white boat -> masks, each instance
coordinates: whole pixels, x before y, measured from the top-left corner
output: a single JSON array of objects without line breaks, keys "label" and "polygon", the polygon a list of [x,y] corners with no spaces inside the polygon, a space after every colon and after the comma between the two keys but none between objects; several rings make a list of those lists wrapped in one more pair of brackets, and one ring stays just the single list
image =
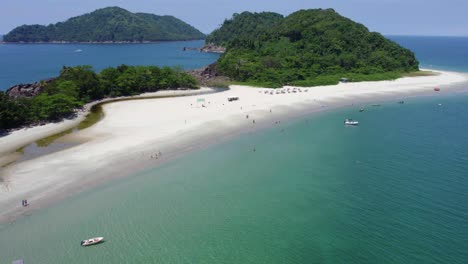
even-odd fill
[{"label": "white boat", "polygon": [[88,246],[97,244],[102,242],[105,239],[102,237],[94,237],[96,238],[92,238],[81,241],[81,246]]},{"label": "white boat", "polygon": [[359,123],[358,121],[350,119],[345,119],[344,124],[347,125],[358,125]]}]

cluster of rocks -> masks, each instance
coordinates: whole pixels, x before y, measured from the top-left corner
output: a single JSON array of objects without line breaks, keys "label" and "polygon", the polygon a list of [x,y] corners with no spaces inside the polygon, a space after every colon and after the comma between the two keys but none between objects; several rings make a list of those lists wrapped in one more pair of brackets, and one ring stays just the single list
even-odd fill
[{"label": "cluster of rocks", "polygon": [[6,92],[9,96],[9,97],[14,99],[22,97],[32,97],[36,96],[41,93],[46,85],[54,80],[52,77],[51,79],[41,80],[43,81],[27,84],[21,84],[15,85],[9,88]]},{"label": "cluster of rocks", "polygon": [[188,73],[197,79],[200,83],[205,84],[208,82],[216,80],[227,80],[227,77],[221,76],[218,69],[217,64],[216,62],[205,67],[198,69],[188,71]]},{"label": "cluster of rocks", "polygon": [[200,49],[201,52],[214,53],[223,53],[227,50],[223,47],[214,45],[215,44],[208,44],[204,46]]},{"label": "cluster of rocks", "polygon": [[197,51],[209,53],[223,53],[227,50],[223,47],[214,45],[215,44],[208,44],[200,48],[189,47],[185,47],[184,46],[183,51]]}]

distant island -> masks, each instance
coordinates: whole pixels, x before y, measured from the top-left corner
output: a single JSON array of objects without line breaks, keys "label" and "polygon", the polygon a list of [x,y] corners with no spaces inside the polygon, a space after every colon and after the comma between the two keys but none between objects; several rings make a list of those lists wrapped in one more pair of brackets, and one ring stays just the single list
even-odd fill
[{"label": "distant island", "polygon": [[[15,85],[5,92],[0,92],[0,130],[59,120],[74,114],[76,109],[87,103],[104,98],[131,95],[167,89],[184,88],[197,89],[201,84],[218,87],[225,87],[234,82],[253,86],[274,87],[281,87],[285,85],[304,86],[333,85],[345,78],[349,81],[369,81],[397,79],[407,74],[419,71],[419,63],[412,52],[387,39],[378,33],[370,32],[366,27],[340,15],[331,9],[299,10],[286,17],[271,12],[235,14],[220,27],[207,37],[205,49],[212,52],[224,52],[216,62],[203,69],[185,72],[179,69],[150,66],[131,66],[123,65],[116,68],[107,68],[97,74],[88,66],[64,67],[57,78],[46,80],[33,84]],[[31,31],[47,37],[48,32],[59,32],[59,28],[68,34],[68,40],[83,41],[131,41],[156,40],[157,38],[134,37],[138,34],[160,32],[162,28],[170,31],[164,36],[181,36],[180,29],[183,25],[195,36],[202,36],[189,26],[173,17],[162,17],[146,14],[133,14],[120,8],[113,7],[98,10],[90,14],[70,19],[66,22],[48,26],[24,26],[20,28],[40,28],[44,30]],[[149,27],[145,32],[133,26],[167,19],[180,22],[171,27]],[[32,41],[45,40],[31,33],[27,39],[24,35],[20,39]],[[10,40],[22,30],[16,29],[5,36],[5,40]],[[126,25],[121,27],[115,27],[108,33],[110,25]],[[48,41],[62,39],[49,37]],[[81,31],[85,37],[80,36]]]},{"label": "distant island", "polygon": [[406,73],[419,71],[419,63],[416,59],[414,53],[387,39],[379,33],[371,32],[364,26],[340,15],[332,9],[311,9],[298,11],[286,17],[279,14],[268,12],[258,13],[244,12],[240,14],[234,14],[232,18],[225,21],[221,27],[210,34],[206,39],[206,44],[225,47],[226,51],[219,59],[216,64],[210,66],[210,71],[216,70],[216,75],[226,76],[235,81],[250,85],[272,87],[280,87],[284,85],[309,86],[337,84],[341,78],[346,78],[351,81],[363,81],[386,80],[400,78]]},{"label": "distant island", "polygon": [[3,41],[13,43],[29,43],[44,42],[49,43],[72,42],[95,43],[103,43],[107,42],[114,43],[148,42],[163,41],[172,41],[204,39],[205,35],[201,32],[190,25],[172,16],[160,16],[152,14],[142,13],[132,13],[124,9],[117,7],[107,7],[90,13],[68,19],[67,21],[46,26],[42,25],[25,25],[17,27],[7,34],[3,36]]}]

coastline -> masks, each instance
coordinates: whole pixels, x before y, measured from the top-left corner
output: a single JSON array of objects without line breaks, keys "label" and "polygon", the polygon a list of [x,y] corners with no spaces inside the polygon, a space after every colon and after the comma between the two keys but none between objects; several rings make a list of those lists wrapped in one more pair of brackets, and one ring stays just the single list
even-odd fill
[{"label": "coastline", "polygon": [[176,40],[165,40],[143,41],[90,41],[86,42],[72,41],[51,41],[43,42],[45,41],[35,42],[10,42],[0,41],[0,44],[151,44],[155,43],[174,42],[185,42],[190,41],[205,40],[203,39],[199,39],[195,38],[197,39]]},{"label": "coastline", "polygon": [[172,96],[184,96],[198,94],[211,93],[215,91],[210,88],[201,88],[203,89],[191,90],[170,90],[160,91],[132,96],[127,96],[103,99],[86,104],[84,107],[77,112],[75,117],[71,119],[65,119],[59,122],[49,123],[42,125],[21,128],[10,131],[7,135],[0,137],[0,168],[13,161],[16,150],[24,147],[37,141],[74,128],[84,121],[94,106],[112,102],[115,102],[132,99],[153,98]]},{"label": "coastline", "polygon": [[[442,93],[454,85],[467,80],[466,75],[450,72],[442,72],[438,76],[409,77],[391,81],[353,83],[307,88],[308,92],[270,95],[263,92],[271,89],[234,86],[228,91],[200,96],[158,99],[157,103],[153,100],[126,101],[104,105],[106,116],[100,123],[70,136],[77,138],[89,138],[87,142],[72,148],[13,165],[6,170],[0,203],[0,223],[12,221],[18,216],[54,202],[73,193],[81,191],[105,181],[122,177],[136,171],[151,167],[193,150],[203,148],[210,144],[226,140],[234,136],[264,127],[274,126],[275,121],[285,120],[308,113],[333,109],[338,107],[370,101],[381,101],[391,98],[399,98],[432,92],[435,86],[442,88]],[[26,198],[32,202],[30,207],[23,209],[18,201]],[[230,96],[238,96],[240,100],[229,103],[226,99]],[[6,137],[0,139],[0,147],[3,148]],[[34,134],[24,132],[18,139]],[[163,153],[158,159],[152,158],[159,152]],[[197,102],[203,96],[204,103]]]}]

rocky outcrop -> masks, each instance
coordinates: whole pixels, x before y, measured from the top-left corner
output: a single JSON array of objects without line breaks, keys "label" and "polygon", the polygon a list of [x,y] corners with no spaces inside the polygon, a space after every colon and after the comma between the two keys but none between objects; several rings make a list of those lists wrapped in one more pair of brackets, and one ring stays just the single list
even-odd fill
[{"label": "rocky outcrop", "polygon": [[206,81],[214,80],[215,79],[220,76],[218,70],[217,64],[213,63],[205,67],[198,69],[188,71],[188,73],[197,79],[202,83],[206,83]]},{"label": "rocky outcrop", "polygon": [[208,53],[223,53],[227,50],[223,47],[214,45],[215,44],[208,44],[200,48],[190,47],[183,47],[183,51],[198,51]]},{"label": "rocky outcrop", "polygon": [[20,84],[10,87],[6,92],[9,96],[9,97],[14,99],[22,97],[33,97],[41,93],[46,85],[54,80],[52,77],[51,79],[43,80],[42,81],[29,84]]},{"label": "rocky outcrop", "polygon": [[204,46],[200,49],[201,52],[214,53],[223,53],[227,50],[223,47],[214,45],[215,44],[208,44]]}]

